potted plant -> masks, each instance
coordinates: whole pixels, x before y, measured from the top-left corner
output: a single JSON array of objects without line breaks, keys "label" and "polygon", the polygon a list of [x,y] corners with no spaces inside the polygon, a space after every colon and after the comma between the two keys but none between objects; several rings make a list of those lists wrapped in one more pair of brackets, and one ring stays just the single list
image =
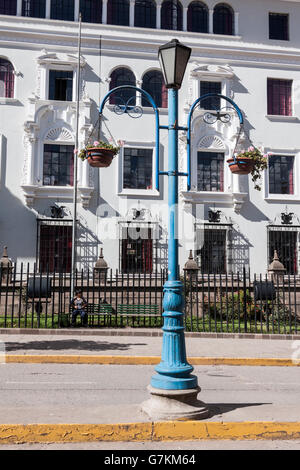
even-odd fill
[{"label": "potted plant", "polygon": [[233,158],[226,160],[232,173],[236,174],[241,175],[251,174],[252,180],[255,184],[255,189],[262,190],[257,180],[261,179],[261,172],[267,168],[268,160],[268,154],[264,154],[257,148],[251,145],[248,149],[238,154],[235,154]]},{"label": "potted plant", "polygon": [[94,141],[93,144],[89,144],[84,147],[86,148],[81,149],[78,155],[83,161],[87,159],[90,166],[95,167],[109,167],[115,155],[118,154],[120,148],[107,143],[103,141]]}]

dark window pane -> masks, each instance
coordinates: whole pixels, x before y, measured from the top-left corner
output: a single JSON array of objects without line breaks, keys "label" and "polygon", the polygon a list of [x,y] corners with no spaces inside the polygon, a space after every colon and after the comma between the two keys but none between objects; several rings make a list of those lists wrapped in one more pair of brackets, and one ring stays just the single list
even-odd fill
[{"label": "dark window pane", "polygon": [[208,274],[226,274],[226,230],[220,229],[204,229],[204,235],[203,246],[197,250],[197,254],[200,259],[200,264],[201,272]]},{"label": "dark window pane", "polygon": [[83,22],[92,23],[101,23],[102,21],[102,0],[80,0],[80,11],[82,16],[82,20]]},{"label": "dark window pane", "polygon": [[9,61],[0,58],[0,97],[13,98],[14,96],[14,70],[12,65]]},{"label": "dark window pane", "polygon": [[198,191],[224,191],[224,153],[206,152],[198,152],[198,174],[197,172],[198,180]]},{"label": "dark window pane", "polygon": [[43,185],[51,185],[60,186],[73,185],[73,176],[74,154],[74,146],[70,145],[66,146],[57,145],[53,144],[45,144],[44,147],[43,178]]},{"label": "dark window pane", "polygon": [[181,3],[177,0],[165,0],[162,5],[161,10],[161,28],[169,30],[182,30],[182,16],[183,16]]},{"label": "dark window pane", "polygon": [[297,263],[297,232],[293,231],[276,230],[270,230],[268,234],[269,242],[269,265],[273,260],[275,250],[276,250],[280,261],[284,266],[287,274],[298,274]]},{"label": "dark window pane", "polygon": [[73,81],[73,72],[69,71],[49,70],[49,100],[72,101]]},{"label": "dark window pane", "polygon": [[269,39],[285,40],[289,40],[289,15],[287,14],[269,13]]},{"label": "dark window pane", "polygon": [[[202,96],[209,93],[214,93],[221,94],[221,83],[219,82],[213,82],[201,81],[200,86],[200,96]],[[201,108],[207,110],[220,110],[220,105],[221,101],[220,98],[216,97],[212,97],[201,101]]]},{"label": "dark window pane", "polygon": [[233,26],[234,16],[232,8],[228,5],[224,4],[219,4],[214,8],[213,21],[213,28],[214,34],[234,35],[234,30]]},{"label": "dark window pane", "polygon": [[17,0],[0,0],[0,14],[11,15],[16,15],[17,13]]},{"label": "dark window pane", "polygon": [[51,0],[51,19],[55,19],[69,21],[74,21],[74,0]]},{"label": "dark window pane", "polygon": [[153,245],[152,232],[151,228],[141,227],[130,227],[122,229],[122,239],[120,240],[121,256],[121,268],[123,273],[151,273],[153,266]]},{"label": "dark window pane", "polygon": [[291,97],[292,93],[292,80],[268,79],[267,82],[267,88],[268,110],[268,115],[281,115],[292,116],[292,101]]},{"label": "dark window pane", "polygon": [[206,5],[199,1],[194,1],[189,4],[188,8],[187,17],[187,30],[190,31],[195,32],[208,33],[208,9]]},{"label": "dark window pane", "polygon": [[156,4],[154,0],[136,0],[135,5],[135,14],[134,25],[138,27],[156,28]]},{"label": "dark window pane", "polygon": [[[160,71],[150,71],[145,74],[143,78],[142,89],[146,91],[151,95],[155,102],[158,107],[166,108],[168,101],[167,94],[167,90],[165,86],[163,76]],[[142,95],[142,106],[151,106],[147,99]]]},{"label": "dark window pane", "polygon": [[[124,85],[129,85],[136,86],[136,81],[133,72],[126,68],[118,68],[112,72],[111,77],[110,86],[110,90],[116,87]],[[117,94],[112,95],[109,100],[110,104],[125,105],[130,99],[130,105],[135,105],[135,97],[136,93],[135,90],[125,90],[127,89],[119,91]]]},{"label": "dark window pane", "polygon": [[152,149],[140,149],[124,148],[123,177],[123,188],[136,189],[152,189]]},{"label": "dark window pane", "polygon": [[278,155],[274,156],[269,156],[269,192],[277,194],[294,194],[293,172],[294,162],[294,157],[279,156]]},{"label": "dark window pane", "polygon": [[26,17],[30,17],[45,18],[46,12],[46,0],[23,0],[22,5],[22,15]]},{"label": "dark window pane", "polygon": [[108,0],[107,7],[107,23],[109,24],[118,25],[129,26],[129,0]]}]

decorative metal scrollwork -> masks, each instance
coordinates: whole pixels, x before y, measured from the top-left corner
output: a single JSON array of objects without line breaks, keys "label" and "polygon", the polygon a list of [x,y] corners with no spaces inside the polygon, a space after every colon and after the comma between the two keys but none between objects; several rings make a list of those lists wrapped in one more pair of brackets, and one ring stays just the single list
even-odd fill
[{"label": "decorative metal scrollwork", "polygon": [[[230,122],[232,118],[230,113],[228,111],[234,108],[230,108],[226,107],[227,108],[222,108],[221,110],[215,111],[209,111],[205,113],[204,112],[203,118],[204,122],[208,124],[213,124],[217,122],[218,120],[224,123],[228,123]],[[223,113],[222,109],[224,109]]]},{"label": "decorative metal scrollwork", "polygon": [[132,118],[138,118],[142,116],[143,112],[142,107],[136,105],[135,102],[136,98],[137,97],[133,96],[125,103],[124,99],[120,97],[116,97],[116,103],[113,109],[113,110],[117,115],[121,115],[125,113],[127,114]]}]

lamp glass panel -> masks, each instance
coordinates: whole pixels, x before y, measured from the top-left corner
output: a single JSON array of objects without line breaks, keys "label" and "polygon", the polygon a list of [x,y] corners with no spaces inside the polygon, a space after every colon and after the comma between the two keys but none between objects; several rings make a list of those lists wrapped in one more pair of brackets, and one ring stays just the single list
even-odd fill
[{"label": "lamp glass panel", "polygon": [[176,61],[175,74],[176,72],[175,82],[179,87],[181,86],[184,75],[186,68],[190,55],[190,49],[187,48],[177,47]]},{"label": "lamp glass panel", "polygon": [[176,47],[171,47],[164,49],[160,50],[159,58],[163,73],[166,85],[167,87],[172,86],[175,82],[175,71],[176,51]]}]

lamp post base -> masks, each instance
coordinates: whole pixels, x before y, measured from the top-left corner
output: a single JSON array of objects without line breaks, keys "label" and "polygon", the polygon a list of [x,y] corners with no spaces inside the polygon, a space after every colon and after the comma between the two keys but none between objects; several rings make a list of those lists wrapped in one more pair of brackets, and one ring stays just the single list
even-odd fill
[{"label": "lamp post base", "polygon": [[151,398],[142,404],[142,409],[151,419],[158,420],[197,420],[204,419],[209,417],[209,410],[204,403],[198,400],[197,396],[201,389],[198,387],[194,389],[184,390],[166,390],[154,388],[150,386],[147,387],[151,394]]}]

